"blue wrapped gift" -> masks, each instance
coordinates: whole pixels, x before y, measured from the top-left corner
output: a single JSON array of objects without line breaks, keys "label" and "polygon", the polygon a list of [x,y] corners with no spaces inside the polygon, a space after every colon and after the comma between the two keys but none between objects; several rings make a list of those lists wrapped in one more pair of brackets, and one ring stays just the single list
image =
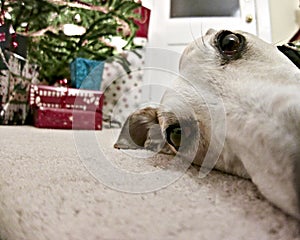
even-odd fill
[{"label": "blue wrapped gift", "polygon": [[102,76],[104,65],[104,61],[91,60],[83,58],[76,58],[76,59],[72,61],[70,65],[71,73],[71,81],[72,87],[80,89],[99,90],[101,86]]}]

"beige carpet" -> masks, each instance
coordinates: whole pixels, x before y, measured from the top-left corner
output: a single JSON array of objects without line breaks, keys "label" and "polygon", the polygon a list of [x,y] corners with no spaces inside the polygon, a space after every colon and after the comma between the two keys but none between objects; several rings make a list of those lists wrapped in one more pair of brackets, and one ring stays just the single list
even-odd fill
[{"label": "beige carpet", "polygon": [[[101,168],[100,160],[84,159],[82,154],[91,152],[88,141],[84,141],[82,146],[75,146],[81,143],[80,135],[72,131],[38,129],[27,126],[10,127],[1,125],[0,130],[0,234],[2,240],[40,240],[44,239],[59,240],[68,239],[72,240],[117,239],[187,239],[214,240],[227,239],[233,240],[280,239],[285,240],[300,239],[300,223],[282,213],[267,202],[257,191],[254,185],[249,181],[214,171],[204,178],[199,178],[196,167],[190,167],[176,182],[159,187],[159,183],[163,176],[151,185],[146,185],[140,192],[149,190],[149,193],[128,193],[112,189],[116,188],[131,191],[137,191],[136,186],[143,186],[141,182],[128,182],[124,177],[124,185],[113,186],[113,179],[120,180],[120,176]],[[116,169],[121,169],[130,174],[151,173],[170,174],[167,169],[171,156],[155,156],[144,158],[148,153],[114,150],[112,146],[119,130],[103,130],[95,134],[99,148]],[[98,181],[93,175],[102,174],[101,170],[105,170],[107,179]],[[94,163],[99,172],[87,171],[86,166],[91,167]],[[156,190],[150,189],[158,183]],[[169,170],[176,172],[176,168]]]}]

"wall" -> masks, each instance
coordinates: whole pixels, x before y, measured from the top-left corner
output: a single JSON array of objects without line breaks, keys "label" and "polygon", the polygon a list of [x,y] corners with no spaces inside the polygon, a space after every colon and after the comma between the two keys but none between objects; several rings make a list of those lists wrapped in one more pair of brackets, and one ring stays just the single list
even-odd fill
[{"label": "wall", "polygon": [[[299,28],[300,24],[300,15],[299,0],[269,0],[270,16],[271,20],[272,40],[273,43],[278,43],[287,41],[296,33]],[[143,5],[151,9],[153,4],[153,0],[143,0]],[[260,1],[262,0],[255,0]]]},{"label": "wall", "polygon": [[269,0],[270,14],[271,21],[272,37],[272,43],[279,43],[288,41],[294,34],[298,31],[300,23],[300,15],[299,0]]}]

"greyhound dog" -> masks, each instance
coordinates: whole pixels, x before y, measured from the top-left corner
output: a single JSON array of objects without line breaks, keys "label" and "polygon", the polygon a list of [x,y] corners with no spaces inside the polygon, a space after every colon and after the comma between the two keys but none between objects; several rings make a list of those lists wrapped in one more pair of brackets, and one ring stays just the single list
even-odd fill
[{"label": "greyhound dog", "polygon": [[274,46],[265,42],[254,35],[245,32],[224,30],[218,31],[211,29],[205,35],[188,45],[181,56],[179,67],[180,76],[175,80],[172,88],[166,91],[159,106],[140,109],[130,115],[123,126],[119,137],[114,147],[120,149],[134,149],[143,148],[166,153],[178,154],[186,159],[208,169],[213,167],[219,170],[246,178],[250,178],[264,196],[271,202],[282,210],[300,220],[300,74],[298,68],[283,54]]}]

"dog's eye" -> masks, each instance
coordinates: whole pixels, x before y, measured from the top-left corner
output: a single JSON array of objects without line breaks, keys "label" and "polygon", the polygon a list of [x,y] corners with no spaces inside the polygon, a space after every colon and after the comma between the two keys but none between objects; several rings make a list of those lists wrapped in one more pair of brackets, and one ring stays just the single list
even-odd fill
[{"label": "dog's eye", "polygon": [[169,126],[166,131],[167,142],[170,144],[177,150],[179,149],[181,142],[181,130],[180,126],[176,125],[172,125],[174,126]]},{"label": "dog's eye", "polygon": [[238,55],[243,46],[244,42],[242,36],[238,34],[235,34],[229,31],[222,31],[217,37],[217,45],[221,54],[227,58],[228,59],[232,59],[237,58]]},{"label": "dog's eye", "polygon": [[220,47],[224,53],[228,55],[232,55],[238,51],[240,45],[240,41],[238,37],[237,36],[233,34],[230,34],[223,37],[220,42]]}]

